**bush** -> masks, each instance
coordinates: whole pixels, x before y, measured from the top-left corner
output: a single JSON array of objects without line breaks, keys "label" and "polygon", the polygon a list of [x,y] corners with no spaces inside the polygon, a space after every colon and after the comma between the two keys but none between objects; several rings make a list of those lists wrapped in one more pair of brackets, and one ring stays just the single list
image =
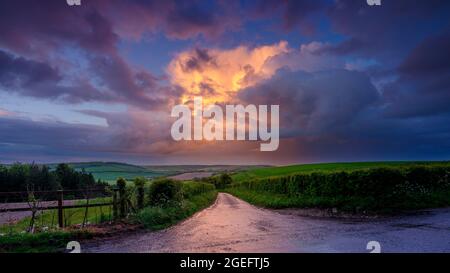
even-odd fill
[{"label": "bush", "polygon": [[232,179],[230,175],[226,173],[224,173],[219,176],[215,185],[217,189],[222,189],[228,186],[232,183]]},{"label": "bush", "polygon": [[212,184],[214,185],[216,189],[223,189],[227,187],[232,184],[233,180],[231,176],[227,173],[223,173],[223,174],[217,176],[213,176],[200,178],[195,178],[194,181],[197,182],[207,183]]},{"label": "bush", "polygon": [[164,206],[169,204],[178,203],[182,200],[182,191],[180,182],[175,181],[171,179],[161,179],[155,181],[150,185],[149,198],[149,202],[151,206]]},{"label": "bush", "polygon": [[208,192],[200,194],[195,195],[175,205],[162,206],[152,207],[147,207],[140,211],[136,216],[136,220],[144,225],[144,227],[154,230],[165,228],[185,218],[190,216],[196,212],[202,209],[207,207],[213,203],[216,198],[217,192],[213,191],[208,191]]},{"label": "bush", "polygon": [[183,182],[182,185],[182,189],[184,198],[189,198],[193,196],[215,190],[215,186],[213,184],[200,182]]}]

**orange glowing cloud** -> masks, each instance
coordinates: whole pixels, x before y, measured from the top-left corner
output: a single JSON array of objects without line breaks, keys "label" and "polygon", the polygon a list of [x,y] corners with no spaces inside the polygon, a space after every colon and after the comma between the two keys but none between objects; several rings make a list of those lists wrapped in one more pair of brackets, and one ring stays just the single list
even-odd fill
[{"label": "orange glowing cloud", "polygon": [[288,53],[290,50],[286,41],[282,41],[276,44],[250,48],[246,46],[241,46],[231,49],[196,49],[179,53],[170,63],[167,69],[171,82],[184,88],[186,91],[182,98],[182,102],[187,102],[195,96],[203,96],[204,102],[211,103],[229,101],[235,93],[242,89],[253,85],[261,80],[270,78],[276,71],[279,67],[267,64],[270,59],[280,54]]}]

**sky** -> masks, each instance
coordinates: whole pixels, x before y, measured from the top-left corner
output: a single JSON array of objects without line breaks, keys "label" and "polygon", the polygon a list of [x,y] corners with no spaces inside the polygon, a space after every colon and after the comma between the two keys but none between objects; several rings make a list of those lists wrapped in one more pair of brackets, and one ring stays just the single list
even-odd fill
[{"label": "sky", "polygon": [[[428,0],[382,0],[381,6],[369,6],[365,0],[247,0],[209,1],[81,0],[81,6],[68,6],[65,0],[2,0],[0,4],[0,163],[23,162],[49,163],[53,162],[116,161],[140,164],[269,164],[280,165],[298,163],[389,160],[450,160],[450,1]],[[277,151],[261,152],[257,141],[174,141],[169,132],[175,119],[170,116],[172,106],[179,104],[189,104],[195,96],[201,96],[207,104],[280,105],[280,145]]]}]

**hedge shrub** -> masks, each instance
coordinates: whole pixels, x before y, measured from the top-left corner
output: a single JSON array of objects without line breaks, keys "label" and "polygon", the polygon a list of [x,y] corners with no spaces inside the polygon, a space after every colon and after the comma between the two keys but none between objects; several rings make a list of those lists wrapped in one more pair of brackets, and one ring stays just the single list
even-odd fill
[{"label": "hedge shrub", "polygon": [[176,203],[181,202],[183,198],[181,185],[180,182],[175,181],[171,179],[161,179],[155,181],[151,183],[149,193],[149,202],[151,206],[161,206],[168,205],[172,203]]},{"label": "hedge shrub", "polygon": [[254,191],[282,194],[292,197],[303,195],[310,196],[330,197],[343,196],[351,198],[357,197],[371,198],[382,201],[413,195],[426,194],[433,192],[445,190],[450,190],[450,167],[438,167],[416,166],[407,168],[377,168],[364,170],[331,172],[315,172],[307,174],[298,174],[244,181],[231,185],[234,187],[239,187]]},{"label": "hedge shrub", "polygon": [[215,190],[215,186],[214,185],[209,183],[195,182],[182,182],[182,191],[183,195],[185,198],[189,198],[193,196],[211,191]]}]

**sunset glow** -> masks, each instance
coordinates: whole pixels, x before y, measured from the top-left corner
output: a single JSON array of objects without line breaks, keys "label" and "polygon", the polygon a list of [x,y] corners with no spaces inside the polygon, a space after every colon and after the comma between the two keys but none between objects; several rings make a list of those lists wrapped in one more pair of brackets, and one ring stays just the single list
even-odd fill
[{"label": "sunset glow", "polygon": [[289,52],[288,42],[282,41],[277,44],[250,48],[246,46],[240,46],[229,50],[213,49],[198,49],[180,53],[171,61],[167,69],[172,83],[183,87],[186,92],[182,97],[182,102],[186,102],[196,95],[202,95],[205,103],[221,103],[233,100],[235,93],[242,89],[253,85],[262,80],[270,78],[279,67],[270,66],[266,63],[272,58],[280,54]]}]

